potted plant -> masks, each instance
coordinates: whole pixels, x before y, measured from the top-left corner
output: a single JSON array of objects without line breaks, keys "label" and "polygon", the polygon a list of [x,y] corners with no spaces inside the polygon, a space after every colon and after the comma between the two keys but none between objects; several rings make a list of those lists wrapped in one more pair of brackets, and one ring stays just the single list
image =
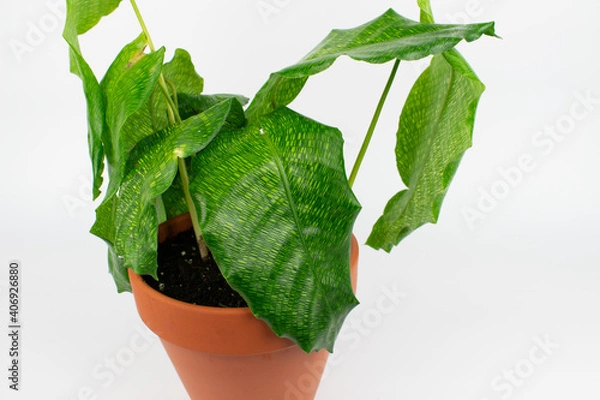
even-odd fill
[{"label": "potted plant", "polygon": [[[351,231],[360,207],[352,188],[400,63],[432,56],[431,63],[414,84],[400,115],[395,152],[398,170],[406,187],[391,199],[366,242],[374,248],[389,251],[420,225],[436,222],[443,199],[464,151],[470,147],[475,113],[484,86],[454,47],[457,43],[494,35],[494,24],[435,25],[428,0],[418,0],[422,22],[411,21],[391,10],[356,28],[333,31],[298,63],[273,74],[251,101],[240,95],[203,95],[203,79],[197,74],[189,53],[178,48],[172,60],[164,63],[165,48],[155,48],[135,0],[129,0],[143,32],[121,50],[100,82],[86,61],[77,39],[118,7],[121,0],[67,0],[67,18],[63,35],[70,48],[71,71],[81,78],[87,103],[89,152],[92,162],[94,199],[99,196],[106,175],[108,180],[92,232],[107,242],[109,268],[119,292],[133,291],[142,320],[159,335],[192,398],[247,399],[313,398],[327,357],[346,316],[359,303],[355,297],[357,246]],[[392,71],[354,166],[348,177],[342,153],[343,139],[340,131],[295,112],[289,107],[310,76],[326,70],[340,55],[375,64],[393,62]],[[301,393],[291,392],[288,383],[305,375],[307,366],[313,366],[314,383]],[[184,287],[187,293],[172,293]]]}]

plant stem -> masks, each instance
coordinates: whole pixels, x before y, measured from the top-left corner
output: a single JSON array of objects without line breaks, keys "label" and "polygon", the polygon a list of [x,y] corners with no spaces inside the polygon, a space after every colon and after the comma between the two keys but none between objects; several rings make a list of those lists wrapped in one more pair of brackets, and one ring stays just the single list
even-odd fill
[{"label": "plant stem", "polygon": [[198,222],[198,215],[197,210],[194,204],[189,188],[189,178],[186,167],[184,158],[178,158],[179,169],[182,182],[183,189],[188,206],[192,223],[199,247],[199,249],[202,259],[204,260],[208,259],[209,251],[203,239],[201,233],[199,236],[198,233],[201,232]]},{"label": "plant stem", "polygon": [[[173,117],[177,123],[181,122],[178,114],[178,110],[170,96],[165,79],[162,72],[159,77],[159,84],[166,98],[168,111],[171,118],[171,113],[173,113]],[[130,0],[130,1],[142,30],[146,37],[147,42],[149,47],[152,52],[156,51],[156,49],[146,25],[144,20],[139,9],[135,0]]]},{"label": "plant stem", "polygon": [[370,125],[356,160],[349,178],[349,183],[352,188],[362,163],[371,141],[374,132],[380,117],[384,105],[393,83],[400,63],[400,59],[397,59],[394,65],[387,83],[379,102]]},{"label": "plant stem", "polygon": [[153,53],[155,51],[155,47],[153,43],[146,25],[144,20],[139,9],[135,0],[130,0],[130,2],[134,10],[134,11],[143,31],[146,36],[150,49]]},{"label": "plant stem", "polygon": [[[186,201],[192,222],[193,228],[199,248],[200,253],[203,260],[209,259],[209,251],[204,241],[198,221],[198,214],[191,195],[189,187],[189,178],[184,158],[178,158],[178,166]],[[164,95],[167,105],[167,110],[169,118],[169,122],[173,125],[181,123],[181,119],[176,102],[171,97],[167,83],[161,72],[158,82]],[[132,6],[142,29],[146,37],[149,48],[154,53],[155,47],[143,18],[135,0],[130,0]],[[169,83],[173,91],[173,97],[177,99],[177,93],[174,83]]]}]

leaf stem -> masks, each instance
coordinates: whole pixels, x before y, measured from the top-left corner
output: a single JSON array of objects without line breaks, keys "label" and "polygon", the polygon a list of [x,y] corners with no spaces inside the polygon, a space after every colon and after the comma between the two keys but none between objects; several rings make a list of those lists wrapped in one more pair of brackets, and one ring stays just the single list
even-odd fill
[{"label": "leaf stem", "polygon": [[130,2],[133,8],[139,23],[146,37],[149,46],[151,51],[153,52],[155,51],[155,47],[152,40],[144,20],[139,9],[135,0],[130,0]]},{"label": "leaf stem", "polygon": [[179,169],[182,182],[183,189],[188,206],[193,227],[197,240],[199,246],[199,250],[202,258],[204,260],[208,259],[209,251],[203,239],[201,234],[201,230],[198,221],[198,215],[197,210],[194,204],[189,188],[189,178],[186,167],[184,158],[178,158]]},{"label": "leaf stem", "polygon": [[[204,241],[198,221],[198,214],[189,189],[189,178],[184,158],[178,158],[178,166],[186,201],[192,222],[193,228],[199,248],[200,253],[203,260],[207,259],[209,255],[209,251]],[[175,125],[181,123],[181,119],[177,104],[177,94],[175,85],[171,82],[168,83],[173,92],[173,99],[172,97],[163,74],[161,72],[158,83],[164,95],[167,105],[167,111],[171,125]],[[145,35],[149,47],[152,52],[155,52],[155,47],[143,18],[135,0],[130,0],[132,6],[142,29]]]},{"label": "leaf stem", "polygon": [[383,92],[364,140],[350,175],[349,180],[350,187],[352,187],[355,181],[362,163],[371,141],[374,132],[380,117],[384,105],[393,83],[401,60],[397,59],[394,65],[387,83]]},{"label": "leaf stem", "polygon": [[[179,116],[178,110],[170,94],[164,77],[162,72],[159,77],[159,84],[162,90],[165,97],[167,103],[167,107],[170,119],[172,124],[178,123],[182,122]],[[156,51],[156,49],[146,25],[144,20],[139,9],[135,0],[129,0],[133,8],[139,23],[146,38],[149,47],[152,52]],[[174,88],[174,84],[172,87]]]}]

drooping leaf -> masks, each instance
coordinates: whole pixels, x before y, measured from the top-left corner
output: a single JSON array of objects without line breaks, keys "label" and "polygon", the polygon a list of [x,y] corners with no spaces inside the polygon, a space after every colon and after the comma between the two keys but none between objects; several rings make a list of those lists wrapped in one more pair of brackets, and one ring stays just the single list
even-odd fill
[{"label": "drooping leaf", "polygon": [[127,269],[124,265],[124,259],[122,256],[118,256],[115,251],[114,246],[109,244],[108,247],[108,259],[109,271],[111,275],[112,275],[116,285],[118,293],[128,292],[132,291]]},{"label": "drooping leaf", "polygon": [[242,130],[221,133],[192,163],[191,190],[201,215],[199,221],[207,244],[226,279],[246,300],[253,313],[267,322],[276,334],[292,338],[306,351],[324,348],[332,350],[334,341],[347,314],[357,303],[350,284],[349,261],[352,226],[360,207],[348,184],[343,162],[341,133],[336,129],[317,123],[286,108],[282,108],[257,120]]},{"label": "drooping leaf", "polygon": [[98,81],[92,70],[84,58],[80,48],[78,37],[96,25],[101,18],[113,12],[122,0],[67,0],[67,14],[63,36],[69,46],[70,64],[70,71],[82,79],[84,92],[86,98],[88,123],[88,140],[89,152],[92,163],[93,182],[92,187],[93,200],[99,196],[103,180],[102,175],[104,168],[104,150],[102,142],[102,136],[104,129],[105,106]]},{"label": "drooping leaf", "polygon": [[236,100],[229,100],[215,106],[203,113],[188,119],[180,124],[161,131],[140,141],[133,150],[127,164],[127,173],[119,190],[117,206],[114,219],[115,233],[115,255],[124,257],[123,268],[132,268],[136,273],[156,276],[157,262],[156,257],[158,222],[153,200],[164,193],[171,185],[178,169],[178,158],[185,158],[197,153],[209,144],[226,123],[243,124],[245,120],[241,105]]},{"label": "drooping leaf", "polygon": [[122,0],[67,0],[67,17],[64,34],[67,42],[77,43],[77,36],[85,33],[95,26],[99,22],[101,18],[110,15],[119,5]]},{"label": "drooping leaf", "polygon": [[115,241],[115,228],[114,224],[116,215],[118,196],[114,195],[106,199],[95,209],[96,219],[90,231],[93,234],[102,239],[110,245],[114,245]]},{"label": "drooping leaf", "polygon": [[118,198],[115,194],[108,199],[102,202],[96,210],[96,220],[90,231],[93,234],[104,240],[107,245],[107,259],[109,268],[109,272],[113,277],[118,293],[126,292],[130,292],[131,288],[126,269],[123,267],[124,261],[123,257],[118,257],[115,252],[114,247],[116,230],[114,225],[116,213]]},{"label": "drooping leaf", "polygon": [[433,54],[438,54],[451,49],[462,40],[473,41],[484,35],[495,36],[493,22],[464,25],[441,25],[415,22],[400,15],[390,9],[377,19],[353,29],[332,31],[320,44],[298,63],[273,74],[257,94],[248,110],[248,118],[251,120],[288,104],[296,98],[309,76],[322,72],[331,66],[338,57],[345,55],[357,60],[373,63],[384,63],[393,59],[408,60],[417,60]]},{"label": "drooping leaf", "polygon": [[115,222],[118,200],[118,196],[115,194],[101,204],[96,210],[96,220],[90,232],[104,240],[107,246],[109,272],[113,277],[118,293],[127,292],[131,292],[131,287],[128,276],[127,270],[124,266],[124,257],[116,255],[115,248],[115,243],[116,231]]},{"label": "drooping leaf", "polygon": [[88,131],[87,137],[88,141],[89,153],[92,164],[92,173],[93,177],[92,188],[92,194],[94,201],[100,194],[100,188],[103,182],[104,160],[104,149],[102,141],[102,136],[105,124],[104,120],[105,108],[101,91],[100,86],[93,72],[87,63],[80,54],[76,53],[71,46],[70,50],[72,58],[72,69],[76,75],[80,76],[82,80],[84,93],[86,98]]},{"label": "drooping leaf", "polygon": [[475,114],[479,99],[485,88],[459,53],[453,50],[440,55],[434,56],[431,65],[423,73],[412,88],[401,115],[397,137],[396,155],[398,170],[407,189],[396,194],[387,204],[383,215],[376,223],[366,243],[377,249],[389,251],[411,232],[424,224],[437,222],[441,204],[464,152],[471,146]]}]

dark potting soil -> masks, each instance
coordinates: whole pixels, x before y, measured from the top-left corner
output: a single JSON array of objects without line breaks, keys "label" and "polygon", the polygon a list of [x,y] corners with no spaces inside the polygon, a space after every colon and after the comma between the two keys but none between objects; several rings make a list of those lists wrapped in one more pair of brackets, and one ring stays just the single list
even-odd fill
[{"label": "dark potting soil", "polygon": [[245,300],[229,286],[211,255],[207,262],[202,261],[193,230],[190,229],[158,245],[158,282],[152,276],[144,276],[145,281],[154,289],[172,298],[193,304],[206,306],[235,308],[242,307],[247,307]]}]

